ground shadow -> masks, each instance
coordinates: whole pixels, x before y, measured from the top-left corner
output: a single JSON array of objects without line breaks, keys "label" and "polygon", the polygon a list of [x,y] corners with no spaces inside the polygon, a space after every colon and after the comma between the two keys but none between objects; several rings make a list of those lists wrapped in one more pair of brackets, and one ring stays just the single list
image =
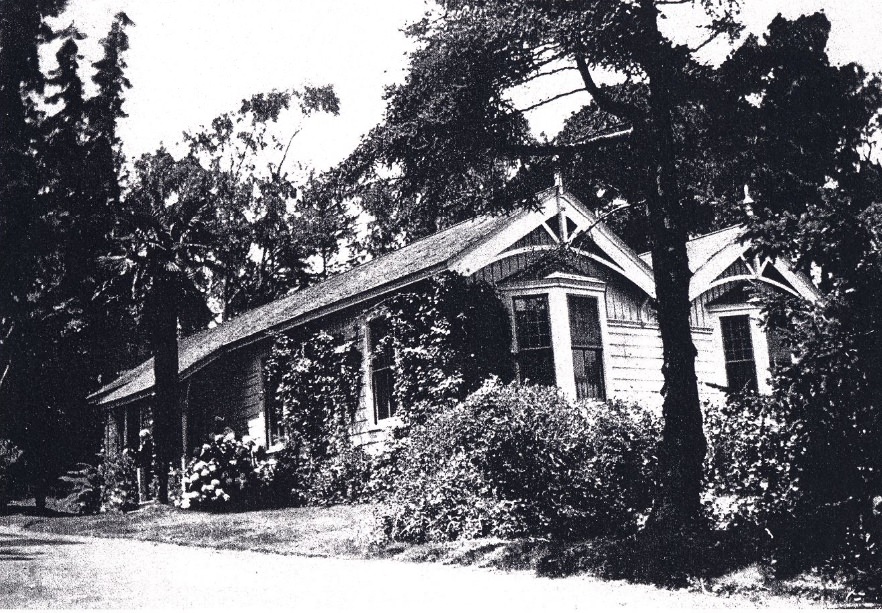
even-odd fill
[{"label": "ground shadow", "polygon": [[764,549],[758,540],[746,534],[733,531],[709,531],[686,535],[668,535],[644,531],[633,535],[615,538],[600,538],[579,544],[562,546],[540,560],[537,566],[538,574],[549,577],[564,577],[576,574],[589,573],[606,579],[621,579],[671,588],[686,587],[691,580],[717,578],[762,560]]},{"label": "ground shadow", "polygon": [[78,541],[72,540],[49,538],[30,537],[26,536],[19,537],[14,535],[4,535],[0,540],[0,562],[11,561],[32,561],[46,553],[44,547],[53,547],[61,545],[67,545],[78,544]]},{"label": "ground shadow", "polygon": [[78,516],[74,513],[48,508],[39,511],[34,505],[23,504],[14,502],[8,504],[5,509],[0,509],[0,516],[17,516],[40,517],[50,518],[59,517],[73,517]]}]

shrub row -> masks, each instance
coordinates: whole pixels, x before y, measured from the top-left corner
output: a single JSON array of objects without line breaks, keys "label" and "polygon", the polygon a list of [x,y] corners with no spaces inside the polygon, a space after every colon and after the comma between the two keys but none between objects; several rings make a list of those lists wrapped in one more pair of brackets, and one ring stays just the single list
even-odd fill
[{"label": "shrub row", "polygon": [[415,427],[400,453],[399,472],[381,516],[384,532],[390,538],[416,542],[489,536],[508,537],[534,535],[572,537],[631,530],[640,524],[650,506],[658,424],[650,413],[622,403],[571,405],[555,389],[502,384],[492,379],[463,402],[430,417],[424,425]]}]

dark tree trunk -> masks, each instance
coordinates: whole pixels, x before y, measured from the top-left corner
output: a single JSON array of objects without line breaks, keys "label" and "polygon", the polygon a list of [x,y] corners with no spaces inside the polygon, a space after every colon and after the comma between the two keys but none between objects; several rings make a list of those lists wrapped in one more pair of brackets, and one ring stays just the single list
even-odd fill
[{"label": "dark tree trunk", "polygon": [[171,279],[159,277],[154,288],[152,310],[152,346],[154,358],[154,442],[158,468],[157,473],[158,487],[157,498],[160,503],[168,503],[168,473],[170,465],[176,456],[175,435],[180,418],[178,389],[179,385],[178,342],[177,334],[178,312],[177,294]]},{"label": "dark tree trunk", "polygon": [[[704,459],[707,451],[695,370],[695,349],[691,337],[689,288],[691,275],[688,264],[686,245],[688,228],[676,175],[676,153],[672,117],[672,98],[675,88],[674,71],[665,59],[664,45],[658,44],[655,48],[663,52],[650,54],[643,64],[649,78],[649,124],[646,128],[655,181],[648,194],[648,204],[654,275],[657,296],[659,325],[663,347],[664,400],[663,405],[664,424],[659,461],[660,490],[649,525],[672,533],[695,527],[700,511],[700,494]],[[656,9],[652,7],[651,29],[659,42]]]}]

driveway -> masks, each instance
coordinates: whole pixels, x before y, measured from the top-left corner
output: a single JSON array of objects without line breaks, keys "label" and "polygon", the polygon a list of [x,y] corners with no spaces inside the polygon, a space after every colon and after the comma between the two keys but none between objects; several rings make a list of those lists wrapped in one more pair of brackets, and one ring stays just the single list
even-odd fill
[{"label": "driveway", "polygon": [[[242,551],[217,550],[117,539],[61,537],[32,533],[13,528],[0,528],[0,608],[118,608],[159,607],[170,608],[295,607],[301,611],[468,611],[474,610],[537,611],[595,610],[599,607],[634,605],[677,608],[751,606],[750,601],[715,597],[698,593],[665,591],[651,587],[579,577],[546,580],[525,572],[504,573],[482,569],[378,560],[352,560],[288,556]],[[793,600],[765,601],[764,605],[793,606]]]}]

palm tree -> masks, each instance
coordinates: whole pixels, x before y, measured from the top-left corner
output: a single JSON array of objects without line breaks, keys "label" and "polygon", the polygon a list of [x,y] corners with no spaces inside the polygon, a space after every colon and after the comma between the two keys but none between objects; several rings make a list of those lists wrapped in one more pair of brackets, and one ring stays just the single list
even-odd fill
[{"label": "palm tree", "polygon": [[158,500],[165,504],[168,500],[168,468],[175,455],[174,449],[178,440],[175,424],[180,422],[178,352],[178,332],[180,323],[189,328],[206,324],[212,317],[205,301],[205,291],[214,265],[211,255],[218,238],[212,230],[215,211],[211,204],[213,194],[211,176],[193,156],[176,161],[163,147],[154,154],[145,155],[135,163],[135,179],[121,206],[113,242],[115,252],[104,258],[114,273],[106,286],[108,294],[118,297],[128,293],[135,305],[141,305],[142,320],[146,325],[154,361],[154,405],[153,410],[155,453],[160,466]]}]

